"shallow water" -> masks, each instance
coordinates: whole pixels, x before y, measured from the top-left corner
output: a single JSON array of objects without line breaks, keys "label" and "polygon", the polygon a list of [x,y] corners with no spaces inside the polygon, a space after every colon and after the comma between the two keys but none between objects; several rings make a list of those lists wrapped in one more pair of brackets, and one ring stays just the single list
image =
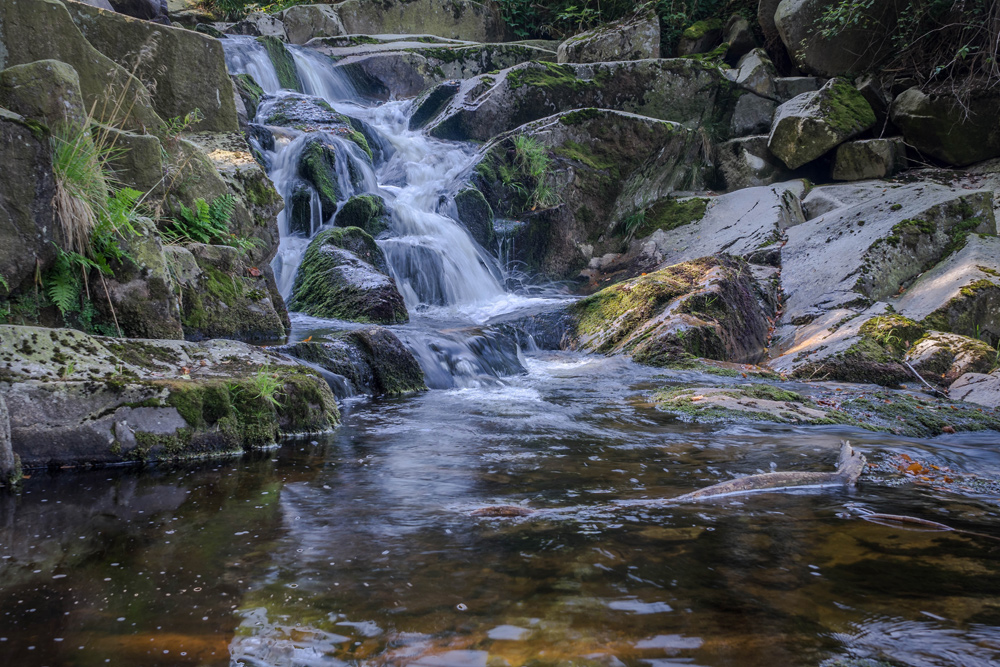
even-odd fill
[{"label": "shallow water", "polygon": [[[147,665],[492,665],[555,664],[654,665],[814,665],[834,656],[876,657],[905,665],[990,665],[1000,663],[1000,521],[997,496],[944,488],[890,470],[896,456],[995,481],[1000,474],[996,433],[918,441],[844,429],[691,425],[661,414],[645,402],[650,388],[675,379],[621,360],[541,352],[523,359],[529,372],[476,388],[439,390],[401,399],[349,401],[343,428],[325,439],[294,442],[261,455],[173,467],[37,473],[25,482],[23,494],[0,499],[0,652],[16,665],[142,664]],[[879,467],[856,488],[756,495],[683,506],[649,504],[738,475],[770,470],[831,470],[842,438],[847,437]],[[881,525],[859,518],[867,511],[927,518],[967,532],[939,532],[908,525]],[[472,517],[469,512],[490,504],[517,504],[542,511],[515,520]]]}]

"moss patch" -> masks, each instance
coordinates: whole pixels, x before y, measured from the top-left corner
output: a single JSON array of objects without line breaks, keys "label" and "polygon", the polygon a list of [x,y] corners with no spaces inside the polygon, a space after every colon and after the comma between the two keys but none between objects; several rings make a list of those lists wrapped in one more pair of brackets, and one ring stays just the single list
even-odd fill
[{"label": "moss patch", "polygon": [[273,36],[263,36],[256,38],[264,47],[276,71],[280,86],[285,89],[301,91],[301,84],[293,58],[287,50],[281,40]]},{"label": "moss patch", "polygon": [[871,107],[859,91],[846,80],[837,78],[822,98],[820,107],[825,120],[838,131],[849,134],[860,131],[875,124],[876,117]]}]

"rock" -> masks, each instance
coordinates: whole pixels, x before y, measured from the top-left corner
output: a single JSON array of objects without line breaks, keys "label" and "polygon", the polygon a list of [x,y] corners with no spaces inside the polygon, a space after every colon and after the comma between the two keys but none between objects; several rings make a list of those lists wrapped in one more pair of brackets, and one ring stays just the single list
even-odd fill
[{"label": "rock", "polygon": [[409,126],[410,130],[419,130],[440,114],[461,88],[461,83],[456,80],[448,80],[422,93],[414,103],[414,110],[410,117]]},{"label": "rock", "polygon": [[334,224],[339,227],[353,227],[361,229],[372,237],[376,237],[389,229],[391,222],[391,218],[386,207],[385,202],[379,195],[364,195],[352,196],[343,206],[334,219]]},{"label": "rock", "polygon": [[800,77],[778,77],[774,79],[775,93],[779,102],[786,102],[804,93],[815,92],[819,90],[827,81],[818,77],[798,76]]},{"label": "rock", "polygon": [[467,229],[474,240],[486,249],[494,248],[496,240],[493,211],[483,195],[477,188],[466,188],[457,193],[455,200],[459,222]]},{"label": "rock", "polygon": [[957,379],[949,388],[949,396],[954,399],[980,405],[994,409],[1000,407],[1000,374],[996,373],[987,374],[977,373],[966,373]]},{"label": "rock", "polygon": [[576,319],[574,330],[575,347],[607,354],[628,354],[637,362],[657,366],[667,366],[694,356],[743,363],[755,363],[763,359],[767,338],[769,313],[758,298],[758,287],[743,261],[725,255],[718,255],[676,265],[613,285],[574,304],[570,310]]},{"label": "rock", "polygon": [[12,486],[20,477],[19,460],[15,458],[11,443],[10,422],[8,410],[2,395],[0,395],[0,483],[6,486]]},{"label": "rock", "polygon": [[308,141],[305,145],[299,159],[298,170],[299,176],[311,185],[319,197],[323,220],[328,220],[333,216],[342,197],[342,193],[337,179],[337,147],[317,137]]},{"label": "rock", "polygon": [[398,395],[426,390],[424,375],[416,359],[390,329],[373,326],[324,336],[325,341],[298,343],[281,347],[276,350],[316,365],[341,377],[345,381],[341,398],[363,394],[376,395]]},{"label": "rock", "polygon": [[563,42],[558,48],[557,57],[559,63],[585,63],[636,60],[660,57],[660,32],[659,19],[651,8],[621,20],[605,24],[594,30],[576,35]]},{"label": "rock", "polygon": [[63,241],[55,207],[56,184],[53,175],[50,136],[46,129],[0,107],[0,153],[8,167],[0,181],[0,276],[4,277],[0,285],[0,294],[5,295],[33,279],[39,261],[45,267],[55,259],[55,243]]},{"label": "rock", "polygon": [[[170,267],[187,266],[186,277],[177,281],[181,294],[181,320],[185,339],[197,341],[215,338],[262,341],[283,340],[286,334],[283,302],[275,299],[273,275],[248,265],[238,249],[228,246],[189,244],[184,248],[171,249],[169,260]],[[184,256],[185,251],[191,255],[191,259]],[[180,273],[174,268],[175,275]]]},{"label": "rock", "polygon": [[[281,355],[238,342],[216,340],[198,344],[179,341],[113,339],[92,337],[74,330],[5,326],[0,327],[0,357],[6,364],[0,388],[9,410],[12,447],[26,467],[115,463],[205,457],[270,446],[285,434],[326,431],[339,422],[339,414],[330,388],[316,372]],[[256,378],[269,375],[276,384],[272,402],[262,394]]]},{"label": "rock", "polygon": [[[155,82],[152,92],[152,106],[162,118],[182,118],[197,108],[203,117],[196,127],[198,131],[236,132],[239,128],[231,85],[220,41],[192,31],[131,19],[121,15],[105,12],[76,3],[68,3],[67,8],[87,40],[104,55],[127,69],[135,68],[136,75],[143,80]],[[198,76],[187,76],[196,71]]]},{"label": "rock", "polygon": [[116,11],[114,7],[110,4],[109,0],[78,0],[83,4],[87,4],[87,5],[110,11]]},{"label": "rock", "polygon": [[376,35],[393,34],[428,34],[446,38],[477,42],[501,42],[506,40],[507,30],[497,4],[491,0],[480,2],[469,0],[386,0],[378,4],[363,0],[347,0],[335,5],[346,34]]},{"label": "rock", "polygon": [[307,239],[311,238],[313,233],[312,216],[312,199],[315,191],[303,183],[297,183],[285,202],[288,210],[288,230],[289,234]]},{"label": "rock", "polygon": [[872,139],[847,142],[837,147],[834,159],[832,175],[833,180],[849,181],[890,177],[907,168],[906,147],[901,137],[890,139]]},{"label": "rock", "polygon": [[[426,57],[419,54],[407,52],[382,52],[368,55],[348,57],[338,62],[334,67],[347,77],[361,96],[375,101],[388,101],[391,97],[410,98],[415,97],[437,81]],[[442,69],[441,79],[446,78]]]},{"label": "rock", "polygon": [[293,310],[318,317],[382,324],[404,323],[409,320],[404,301],[393,280],[387,273],[387,266],[384,254],[372,238],[360,229],[339,227],[319,233],[310,243],[296,277],[289,306]]},{"label": "rock", "polygon": [[713,118],[723,122],[726,128],[735,100],[726,92],[727,85],[718,69],[693,60],[675,59],[577,65],[542,63],[525,63],[493,75],[484,75],[462,82],[462,89],[445,112],[429,129],[431,135],[442,139],[488,141],[511,129],[557,112],[590,107],[603,107],[676,122],[694,128]]},{"label": "rock", "polygon": [[769,132],[777,104],[772,100],[752,94],[744,94],[738,100],[735,107],[731,124],[733,137],[744,137],[750,135],[757,135]]},{"label": "rock", "polygon": [[110,4],[116,12],[139,19],[161,23],[168,25],[170,24],[166,0],[113,0]]},{"label": "rock", "polygon": [[258,37],[267,37],[284,40],[286,36],[284,25],[281,19],[277,16],[261,12],[254,12],[227,28],[224,33],[234,35],[242,35]]},{"label": "rock", "polygon": [[[900,314],[921,322],[930,329],[977,338],[995,347],[1000,341],[1000,239],[992,235],[994,227],[992,211],[988,215],[977,217],[969,216],[963,225],[953,230],[948,254],[943,261],[924,273],[900,295],[891,301]],[[968,234],[973,228],[991,235]]]},{"label": "rock", "polygon": [[302,89],[301,83],[293,57],[287,50],[284,44],[278,37],[271,35],[257,37],[257,41],[263,45],[275,69],[280,87],[284,89],[297,91]]},{"label": "rock", "polygon": [[829,4],[826,0],[780,0],[774,15],[774,23],[794,64],[808,73],[826,77],[834,77],[873,69],[894,50],[890,33],[896,26],[897,8],[895,2],[879,2],[857,5],[854,14],[857,21],[853,26],[841,28],[836,36],[824,37],[821,32],[820,20]]},{"label": "rock", "polygon": [[103,134],[115,148],[108,162],[114,173],[116,180],[121,184],[149,194],[148,198],[162,196],[165,189],[165,178],[166,172],[162,157],[164,150],[157,136],[126,132],[104,125],[98,125],[93,127],[93,134],[98,135]]},{"label": "rock", "polygon": [[678,55],[682,56],[709,52],[721,44],[723,36],[723,22],[719,19],[714,18],[696,22],[684,30],[678,44]]},{"label": "rock", "polygon": [[83,101],[78,74],[71,66],[56,60],[43,60],[10,67],[0,71],[0,106],[26,117],[44,122],[53,130],[84,127],[88,114]]},{"label": "rock", "polygon": [[876,118],[876,126],[873,131],[876,137],[882,138],[898,132],[889,119],[890,104],[891,98],[887,100],[885,86],[877,75],[871,74],[857,78],[855,82],[856,87],[872,108]]},{"label": "rock", "polygon": [[336,135],[353,142],[363,151],[367,160],[372,158],[373,152],[363,132],[355,128],[355,121],[337,112],[321,98],[294,94],[290,94],[277,98],[267,98],[258,110],[260,124],[288,127],[304,132],[323,132],[329,135]]},{"label": "rock", "polygon": [[[997,364],[997,351],[985,342],[964,336],[934,331],[929,331],[924,337],[915,342],[906,354],[906,359],[925,380],[946,386],[950,385],[966,373],[988,373],[994,369]],[[966,400],[955,396],[956,400]]]},{"label": "rock", "polygon": [[717,145],[715,149],[715,161],[722,184],[727,191],[770,184],[791,178],[791,173],[783,163],[767,150],[768,135],[738,138]]},{"label": "rock", "polygon": [[734,65],[745,55],[756,47],[756,42],[749,23],[746,18],[738,14],[733,14],[723,28],[723,42],[729,45],[725,57],[727,62]]},{"label": "rock", "polygon": [[821,156],[841,143],[872,127],[875,123],[875,116],[867,102],[850,84],[842,80],[833,79],[815,93],[805,93],[779,106],[772,126],[768,144],[769,150],[791,168],[795,169]]},{"label": "rock", "polygon": [[[256,117],[257,109],[264,95],[264,91],[254,79],[248,74],[240,74],[232,77],[234,88],[237,94],[243,102],[246,113],[246,122],[254,121]],[[240,126],[243,127],[242,121]]]},{"label": "rock", "polygon": [[217,17],[210,11],[204,8],[203,4],[203,0],[167,0],[167,9],[169,20],[192,30],[197,23],[211,23],[224,17]]},{"label": "rock", "polygon": [[652,396],[652,400],[658,410],[695,423],[765,422],[791,424],[810,424],[815,425],[837,423],[836,414],[833,410],[827,409],[801,394],[768,384],[755,383],[733,386],[715,387],[699,386],[657,390]]},{"label": "rock", "polygon": [[753,49],[741,58],[738,64],[734,83],[745,90],[760,96],[770,99],[776,99],[776,88],[777,70],[763,49]]},{"label": "rock", "polygon": [[[605,109],[584,109],[555,115],[526,125],[519,130],[519,138],[505,137],[489,145],[476,169],[475,183],[497,215],[524,219],[526,223],[513,242],[515,259],[555,280],[572,277],[594,257],[621,250],[626,235],[624,219],[643,207],[681,190],[700,189],[704,176],[704,143],[698,134],[675,123]],[[527,160],[544,161],[539,168],[546,172],[541,180],[533,178],[523,164]],[[530,149],[518,148],[517,141],[523,141],[526,136]],[[513,178],[500,178],[504,171],[512,171]]]},{"label": "rock", "polygon": [[281,13],[281,19],[284,25],[284,33],[288,42],[292,44],[304,44],[315,37],[324,37],[337,36],[346,34],[343,24],[335,8],[329,5],[315,4],[313,5],[297,5],[289,8]]},{"label": "rock", "polygon": [[964,166],[980,161],[1000,156],[1000,125],[997,121],[996,111],[1000,104],[1000,93],[994,91],[977,93],[968,102],[968,115],[955,98],[945,95],[930,96],[914,87],[901,94],[893,101],[890,112],[891,120],[903,133],[907,143],[929,156],[955,166]]}]

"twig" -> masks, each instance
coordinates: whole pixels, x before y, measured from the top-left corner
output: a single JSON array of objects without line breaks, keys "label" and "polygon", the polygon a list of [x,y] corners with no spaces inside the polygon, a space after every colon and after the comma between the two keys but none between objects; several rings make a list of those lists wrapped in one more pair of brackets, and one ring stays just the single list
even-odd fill
[{"label": "twig", "polygon": [[903,362],[912,373],[933,393],[937,394],[945,398],[948,398],[948,393],[934,387],[921,377],[919,373],[914,369],[910,363],[904,360]]},{"label": "twig", "polygon": [[101,279],[112,316],[119,338],[124,337],[120,328],[110,296],[103,273],[99,272]]}]

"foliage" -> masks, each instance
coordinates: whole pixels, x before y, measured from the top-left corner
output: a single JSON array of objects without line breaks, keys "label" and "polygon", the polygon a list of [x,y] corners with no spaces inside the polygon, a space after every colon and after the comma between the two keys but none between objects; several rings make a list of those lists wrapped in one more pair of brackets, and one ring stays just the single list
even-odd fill
[{"label": "foliage", "polygon": [[175,243],[192,242],[208,244],[226,244],[232,236],[229,230],[229,225],[235,206],[235,199],[230,195],[224,195],[217,198],[210,204],[200,198],[195,201],[194,210],[180,203],[176,217],[170,222],[163,235],[168,242]]},{"label": "foliage", "polygon": [[262,400],[275,407],[281,407],[281,403],[277,398],[283,394],[284,384],[279,374],[275,372],[268,366],[263,366],[242,385],[236,384],[232,385],[232,390],[237,393],[247,392],[252,399]]},{"label": "foliage", "polygon": [[274,2],[268,2],[264,0],[204,0],[203,4],[208,9],[226,19],[235,20],[242,18],[251,13],[260,12],[275,14],[297,4],[312,4],[316,0],[278,0]]},{"label": "foliage", "polygon": [[524,202],[524,207],[532,210],[551,207],[558,203],[558,198],[553,187],[545,182],[547,174],[551,171],[552,162],[544,145],[535,138],[524,135],[519,135],[513,138],[513,151],[509,162],[500,165],[497,171],[499,178],[504,186],[516,192]]}]

